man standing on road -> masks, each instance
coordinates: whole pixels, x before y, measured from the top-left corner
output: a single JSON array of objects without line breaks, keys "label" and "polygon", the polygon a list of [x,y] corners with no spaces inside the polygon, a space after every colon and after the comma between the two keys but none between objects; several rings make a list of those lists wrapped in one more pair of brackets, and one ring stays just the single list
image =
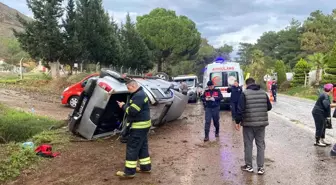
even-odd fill
[{"label": "man standing on road", "polygon": [[[126,84],[128,89],[131,94],[131,96],[129,104],[125,104],[124,102],[117,102],[120,108],[124,110],[126,114],[128,123],[127,122],[127,127],[129,131],[128,136],[126,154],[126,160],[125,167],[124,171],[118,171],[115,175],[126,178],[133,178],[136,172],[151,172],[151,161],[149,156],[148,145],[148,133],[151,126],[150,111],[149,105],[148,98],[142,88],[138,84],[135,80],[130,80],[126,82]],[[137,168],[137,164],[138,158],[140,163],[140,168]]]},{"label": "man standing on road", "polygon": [[205,110],[205,136],[204,141],[209,141],[209,134],[211,122],[211,119],[213,119],[214,125],[216,129],[215,132],[215,137],[219,137],[219,127],[220,127],[219,123],[220,115],[219,117],[220,109],[220,102],[223,98],[223,97],[220,90],[214,88],[214,85],[212,81],[208,81],[207,85],[208,89],[204,91],[204,92],[201,98],[202,99]]},{"label": "man standing on road", "polygon": [[237,108],[239,99],[242,92],[242,88],[239,85],[236,79],[234,82],[234,85],[232,87],[228,88],[227,92],[230,93],[231,93],[230,102],[231,100],[231,104],[232,120],[234,121],[236,116]]},{"label": "man standing on road", "polygon": [[182,81],[180,87],[182,94],[187,95],[188,91],[188,86],[185,81]]},{"label": "man standing on road", "polygon": [[236,119],[236,130],[240,131],[240,123],[243,128],[244,151],[245,155],[245,165],[241,167],[243,171],[253,172],[252,159],[253,140],[256,139],[257,151],[257,156],[258,174],[263,176],[264,172],[264,165],[265,135],[265,127],[269,125],[268,118],[268,111],[272,110],[272,105],[267,94],[264,90],[260,89],[260,85],[255,84],[255,80],[252,78],[248,78],[246,81],[247,88],[241,95],[238,105],[238,109]]},{"label": "man standing on road", "polygon": [[274,99],[274,102],[276,102],[277,92],[277,84],[275,80],[274,80],[272,84],[271,89],[272,95]]}]

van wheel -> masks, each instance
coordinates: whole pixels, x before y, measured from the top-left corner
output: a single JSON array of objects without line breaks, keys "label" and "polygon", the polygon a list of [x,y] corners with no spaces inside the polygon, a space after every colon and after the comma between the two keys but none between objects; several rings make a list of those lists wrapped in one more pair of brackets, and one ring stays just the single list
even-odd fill
[{"label": "van wheel", "polygon": [[75,109],[77,105],[79,100],[79,96],[73,96],[69,98],[68,103],[70,107],[74,109],[74,107]]},{"label": "van wheel", "polygon": [[155,76],[167,81],[169,81],[169,75],[165,74],[167,73],[161,72],[159,72],[155,74]]}]

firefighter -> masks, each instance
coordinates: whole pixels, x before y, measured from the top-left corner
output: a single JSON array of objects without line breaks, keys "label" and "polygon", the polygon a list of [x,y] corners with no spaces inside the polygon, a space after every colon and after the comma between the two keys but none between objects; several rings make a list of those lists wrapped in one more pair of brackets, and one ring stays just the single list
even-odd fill
[{"label": "firefighter", "polygon": [[208,81],[207,85],[208,89],[204,91],[203,95],[202,96],[202,100],[204,105],[205,111],[205,129],[204,127],[205,132],[205,136],[204,141],[209,141],[209,133],[210,129],[211,119],[213,119],[214,125],[216,129],[215,132],[215,137],[219,137],[219,123],[220,115],[219,117],[220,107],[220,103],[223,98],[223,97],[220,90],[214,88],[214,85],[212,81]]},{"label": "firefighter", "polygon": [[[151,125],[150,113],[149,102],[148,98],[143,90],[143,88],[139,86],[137,82],[133,80],[126,81],[127,88],[131,95],[128,105],[123,102],[117,102],[120,108],[121,108],[126,112],[127,120],[127,127],[129,131],[127,133],[128,137],[127,142],[125,167],[124,171],[117,171],[116,175],[123,178],[133,178],[136,172],[151,173],[151,160],[149,155],[148,146],[148,133],[150,129]],[[137,162],[139,158],[140,168],[137,167]]]}]

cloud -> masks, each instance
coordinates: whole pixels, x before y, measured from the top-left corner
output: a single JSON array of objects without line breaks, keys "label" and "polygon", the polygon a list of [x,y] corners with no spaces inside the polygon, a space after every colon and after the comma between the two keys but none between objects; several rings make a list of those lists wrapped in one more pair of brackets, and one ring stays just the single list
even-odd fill
[{"label": "cloud", "polygon": [[[244,42],[255,43],[263,32],[272,30],[277,31],[287,26],[292,18],[302,21],[313,11],[320,9],[325,13],[330,13],[336,6],[336,0],[315,0],[309,1],[291,0],[210,0],[146,0],[103,0],[104,8],[115,18],[118,23],[125,21],[126,13],[129,12],[133,21],[135,21],[137,16],[149,13],[154,8],[161,7],[173,10],[180,15],[185,15],[192,19],[196,24],[203,37],[206,37],[214,46],[218,47],[225,43],[234,45],[236,49],[239,42]],[[18,10],[27,15],[31,14],[26,6],[26,0],[1,0],[6,4]]]}]

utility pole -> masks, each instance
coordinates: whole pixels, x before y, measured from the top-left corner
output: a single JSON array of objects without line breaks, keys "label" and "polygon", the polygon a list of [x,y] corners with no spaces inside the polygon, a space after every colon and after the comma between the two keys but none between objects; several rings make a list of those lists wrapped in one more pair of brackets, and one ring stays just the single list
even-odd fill
[{"label": "utility pole", "polygon": [[21,58],[20,63],[20,80],[23,80],[23,75],[22,64],[23,66],[22,62],[23,58]]}]

